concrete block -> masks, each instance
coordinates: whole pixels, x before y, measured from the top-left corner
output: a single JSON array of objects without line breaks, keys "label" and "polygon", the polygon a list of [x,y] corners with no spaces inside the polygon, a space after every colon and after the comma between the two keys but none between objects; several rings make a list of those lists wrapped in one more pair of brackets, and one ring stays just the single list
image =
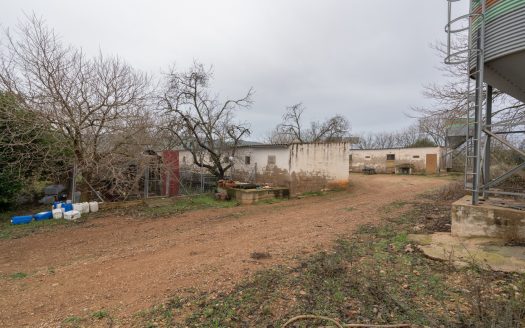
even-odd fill
[{"label": "concrete block", "polygon": [[475,206],[471,204],[471,196],[466,196],[452,204],[451,214],[452,220],[451,232],[453,236],[462,237],[492,237],[515,241],[525,241],[525,211],[509,208],[496,206],[488,204],[480,204]]}]

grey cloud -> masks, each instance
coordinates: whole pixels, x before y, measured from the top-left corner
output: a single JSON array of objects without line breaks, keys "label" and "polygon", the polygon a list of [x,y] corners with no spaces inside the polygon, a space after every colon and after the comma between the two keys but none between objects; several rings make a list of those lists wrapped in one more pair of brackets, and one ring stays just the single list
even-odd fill
[{"label": "grey cloud", "polygon": [[402,114],[412,106],[428,104],[421,94],[422,84],[443,79],[435,68],[440,62],[428,45],[437,40],[444,40],[443,26],[446,22],[446,0],[359,0],[250,0],[134,1],[124,0],[102,1],[18,0],[3,4],[0,19],[4,27],[13,26],[24,11],[42,16],[67,42],[84,48],[87,52],[95,53],[100,49],[105,53],[117,54],[139,68],[155,74],[174,62],[182,70],[196,59],[215,68],[215,89],[224,96],[240,96],[252,85],[256,90],[255,103],[252,109],[241,113],[240,118],[252,123],[255,138],[260,138],[278,122],[285,106],[302,101],[307,108],[306,119],[321,119],[336,113],[348,115],[354,131],[370,131],[393,130],[409,125],[410,121]]}]

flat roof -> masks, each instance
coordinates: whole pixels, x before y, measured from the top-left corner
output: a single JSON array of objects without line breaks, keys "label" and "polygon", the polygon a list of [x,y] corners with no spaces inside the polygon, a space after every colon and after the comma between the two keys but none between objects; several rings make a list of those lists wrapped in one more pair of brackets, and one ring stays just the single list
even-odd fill
[{"label": "flat roof", "polygon": [[446,147],[438,146],[432,146],[428,147],[403,147],[383,148],[376,148],[356,149],[350,149],[350,151],[369,151],[394,150],[413,149],[429,149],[444,148]]}]

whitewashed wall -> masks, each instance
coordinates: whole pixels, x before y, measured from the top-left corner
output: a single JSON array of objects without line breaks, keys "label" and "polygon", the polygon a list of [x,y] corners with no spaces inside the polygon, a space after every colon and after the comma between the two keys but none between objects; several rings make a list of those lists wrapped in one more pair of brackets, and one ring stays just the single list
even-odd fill
[{"label": "whitewashed wall", "polygon": [[424,172],[426,167],[426,154],[437,154],[437,164],[438,168],[444,168],[443,157],[445,153],[445,149],[441,147],[422,147],[420,148],[385,149],[373,150],[354,150],[348,151],[352,156],[351,172],[360,172],[365,167],[370,167],[375,168],[378,173],[384,173],[386,170],[386,159],[388,154],[392,154],[395,155],[395,164],[413,164],[416,172]]}]

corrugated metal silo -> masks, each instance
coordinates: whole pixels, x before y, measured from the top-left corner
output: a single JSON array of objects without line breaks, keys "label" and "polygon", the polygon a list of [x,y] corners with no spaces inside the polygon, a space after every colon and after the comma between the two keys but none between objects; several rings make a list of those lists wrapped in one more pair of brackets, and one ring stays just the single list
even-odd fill
[{"label": "corrugated metal silo", "polygon": [[[485,66],[484,81],[498,89],[520,100],[525,102],[525,0],[485,0],[486,9],[484,18],[485,24],[484,55]],[[472,44],[476,44],[477,40],[478,31],[481,25],[482,16],[480,15],[482,11],[481,0],[472,0],[471,5],[472,22],[471,26]],[[471,67],[474,71],[475,62],[475,58],[471,62]]]}]

